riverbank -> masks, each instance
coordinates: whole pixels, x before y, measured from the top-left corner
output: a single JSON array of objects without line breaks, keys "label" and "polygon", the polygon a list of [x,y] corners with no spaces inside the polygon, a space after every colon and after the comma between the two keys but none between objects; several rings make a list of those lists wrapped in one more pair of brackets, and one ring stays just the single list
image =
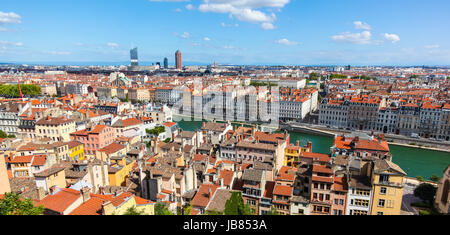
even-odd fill
[{"label": "riverbank", "polygon": [[426,150],[430,150],[434,151],[445,152],[450,153],[450,149],[444,149],[428,147],[419,146],[415,145],[399,143],[394,142],[390,141],[388,141],[388,144],[391,145],[401,146],[410,148],[414,148]]}]

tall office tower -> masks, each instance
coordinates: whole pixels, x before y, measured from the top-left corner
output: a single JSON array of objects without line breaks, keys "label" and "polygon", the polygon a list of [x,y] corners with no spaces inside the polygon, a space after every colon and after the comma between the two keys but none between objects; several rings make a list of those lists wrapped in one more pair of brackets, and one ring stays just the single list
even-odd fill
[{"label": "tall office tower", "polygon": [[168,59],[166,58],[164,58],[164,63],[163,61],[164,69],[168,69]]},{"label": "tall office tower", "polygon": [[135,48],[130,50],[131,66],[139,66],[138,59],[138,49],[137,47]]},{"label": "tall office tower", "polygon": [[182,54],[178,49],[175,54],[176,68],[177,69],[182,69]]}]

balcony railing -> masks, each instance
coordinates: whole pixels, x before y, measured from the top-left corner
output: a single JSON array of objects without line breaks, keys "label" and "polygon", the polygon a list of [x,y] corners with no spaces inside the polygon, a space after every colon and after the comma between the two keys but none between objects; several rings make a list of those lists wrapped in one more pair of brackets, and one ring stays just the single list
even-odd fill
[{"label": "balcony railing", "polygon": [[391,186],[399,187],[403,187],[404,185],[404,183],[397,183],[386,181],[380,181],[376,184]]}]

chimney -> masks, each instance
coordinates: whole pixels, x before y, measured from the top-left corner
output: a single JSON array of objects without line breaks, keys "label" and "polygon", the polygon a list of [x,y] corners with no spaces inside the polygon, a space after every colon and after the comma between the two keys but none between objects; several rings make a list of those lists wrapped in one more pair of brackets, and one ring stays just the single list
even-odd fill
[{"label": "chimney", "polygon": [[50,187],[50,189],[49,190],[51,195],[52,195],[56,194],[59,190],[57,188],[55,184],[54,186]]},{"label": "chimney", "polygon": [[220,187],[223,188],[224,186],[224,180],[222,177],[220,180]]},{"label": "chimney", "polygon": [[81,191],[81,195],[83,199],[83,203],[88,201],[90,198],[90,191],[89,187],[85,186],[87,187],[82,188]]},{"label": "chimney", "polygon": [[104,191],[102,186],[100,186],[99,189],[99,194],[102,195],[103,195],[103,191]]},{"label": "chimney", "polygon": [[208,192],[208,198],[211,199],[212,197],[212,192],[211,187],[209,187]]},{"label": "chimney", "polygon": [[44,188],[40,187],[37,188],[38,200],[42,200],[45,196],[45,193]]},{"label": "chimney", "polygon": [[296,146],[300,146],[300,141],[298,139],[296,142]]}]

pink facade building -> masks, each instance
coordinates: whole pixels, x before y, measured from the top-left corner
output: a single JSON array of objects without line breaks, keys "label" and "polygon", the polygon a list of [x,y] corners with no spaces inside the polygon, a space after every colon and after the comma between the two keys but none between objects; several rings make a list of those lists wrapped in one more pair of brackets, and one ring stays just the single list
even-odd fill
[{"label": "pink facade building", "polygon": [[96,151],[114,142],[116,135],[115,131],[112,127],[104,125],[98,125],[91,129],[86,129],[71,133],[70,135],[72,140],[76,140],[84,144],[84,148],[86,155],[95,155]]}]

